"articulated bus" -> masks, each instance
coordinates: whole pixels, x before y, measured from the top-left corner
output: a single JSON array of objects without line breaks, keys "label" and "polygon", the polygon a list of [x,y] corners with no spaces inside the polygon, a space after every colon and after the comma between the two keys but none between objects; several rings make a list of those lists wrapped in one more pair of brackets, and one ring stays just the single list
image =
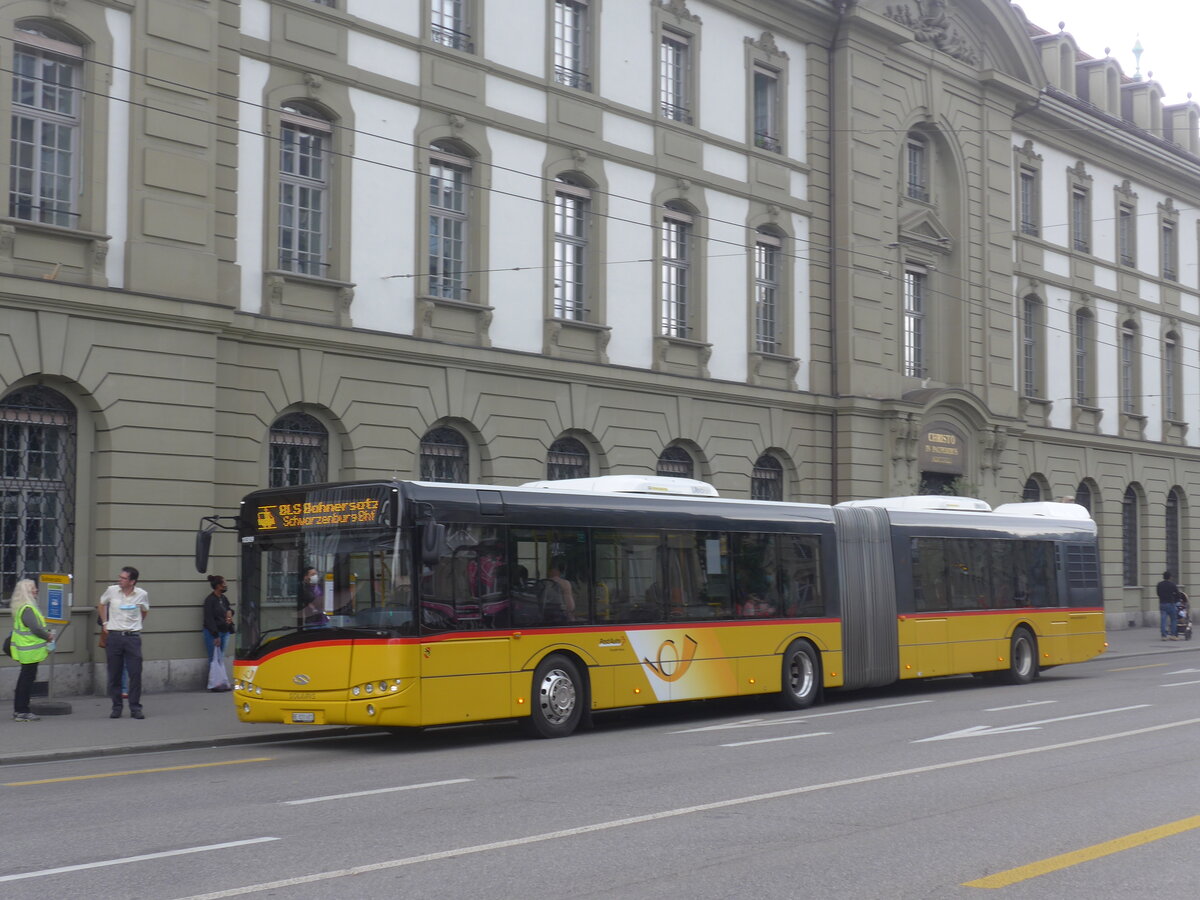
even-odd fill
[{"label": "articulated bus", "polygon": [[[807,709],[828,689],[880,686],[897,680],[970,673],[1026,684],[1044,668],[1093,658],[1106,649],[1096,527],[1082,507],[1068,503],[988,504],[959,497],[913,497],[849,502],[834,506],[721,498],[704,482],[656,477],[606,476],[515,487],[390,481],[340,483],[264,490],[247,495],[236,521],[242,552],[234,695],[241,721],[419,727],[517,718],[536,736],[565,737],[598,711],[708,698],[774,694],[784,708]],[[212,526],[198,540],[197,567],[203,572]]]}]

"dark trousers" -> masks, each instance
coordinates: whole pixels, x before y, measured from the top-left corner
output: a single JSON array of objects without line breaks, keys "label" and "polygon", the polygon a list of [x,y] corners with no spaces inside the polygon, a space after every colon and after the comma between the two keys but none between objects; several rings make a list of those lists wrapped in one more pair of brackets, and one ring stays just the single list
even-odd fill
[{"label": "dark trousers", "polygon": [[122,633],[109,631],[106,644],[108,683],[108,692],[113,708],[118,710],[122,708],[122,680],[123,672],[128,671],[128,693],[130,710],[141,710],[142,668],[142,649],[140,632]]},{"label": "dark trousers", "polygon": [[38,666],[37,662],[21,664],[14,695],[14,714],[30,713],[30,699],[32,690],[36,677]]}]

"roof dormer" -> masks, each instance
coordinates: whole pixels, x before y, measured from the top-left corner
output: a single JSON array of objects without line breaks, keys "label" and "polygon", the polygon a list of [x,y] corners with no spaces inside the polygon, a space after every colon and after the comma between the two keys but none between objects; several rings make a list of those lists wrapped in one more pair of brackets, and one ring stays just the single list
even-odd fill
[{"label": "roof dormer", "polygon": [[1200,155],[1200,105],[1190,99],[1189,93],[1189,100],[1184,103],[1163,107],[1163,137],[1192,154]]},{"label": "roof dormer", "polygon": [[1143,81],[1135,80],[1121,86],[1121,115],[1127,121],[1159,137],[1163,136],[1163,118],[1162,107],[1163,91],[1159,84],[1151,80]]},{"label": "roof dormer", "polygon": [[1121,117],[1121,90],[1122,72],[1118,63],[1109,56],[1102,59],[1089,59],[1079,62],[1076,67],[1076,93],[1078,97],[1090,103],[1102,111],[1116,117]]}]

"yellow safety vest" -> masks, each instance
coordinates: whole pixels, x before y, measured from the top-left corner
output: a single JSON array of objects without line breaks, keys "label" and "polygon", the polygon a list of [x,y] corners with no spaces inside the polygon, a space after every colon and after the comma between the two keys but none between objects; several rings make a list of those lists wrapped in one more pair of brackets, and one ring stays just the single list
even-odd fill
[{"label": "yellow safety vest", "polygon": [[11,644],[13,658],[19,663],[24,664],[41,662],[49,656],[48,641],[39,637],[25,626],[22,620],[24,609],[28,607],[34,611],[41,630],[46,631],[46,620],[38,607],[27,603],[15,610],[13,614],[13,630]]}]

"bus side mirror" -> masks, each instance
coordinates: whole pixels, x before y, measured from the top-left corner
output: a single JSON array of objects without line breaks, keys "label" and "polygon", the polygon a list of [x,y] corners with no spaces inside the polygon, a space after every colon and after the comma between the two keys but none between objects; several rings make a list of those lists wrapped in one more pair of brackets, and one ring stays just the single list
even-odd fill
[{"label": "bus side mirror", "polygon": [[445,540],[445,526],[431,519],[422,522],[421,531],[421,559],[423,564],[431,566],[436,564],[440,560]]},{"label": "bus side mirror", "polygon": [[211,525],[206,528],[199,529],[196,534],[195,545],[195,566],[198,573],[204,574],[207,570],[213,532],[217,526]]}]

